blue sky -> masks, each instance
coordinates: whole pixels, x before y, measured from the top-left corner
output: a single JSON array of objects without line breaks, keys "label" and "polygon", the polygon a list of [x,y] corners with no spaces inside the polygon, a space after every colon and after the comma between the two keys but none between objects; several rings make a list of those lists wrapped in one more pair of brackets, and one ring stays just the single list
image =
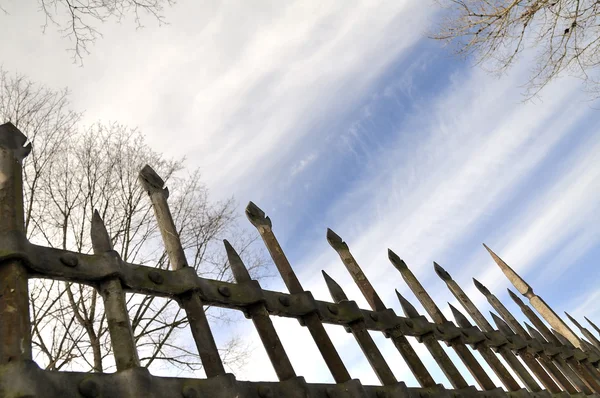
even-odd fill
[{"label": "blue sky", "polygon": [[[328,226],[343,238],[387,305],[402,313],[394,294],[395,287],[423,311],[387,258],[387,247],[402,257],[448,315],[449,292],[433,272],[432,260],[442,264],[487,315],[490,308],[470,282],[474,276],[499,296],[514,314],[521,315],[505,293],[509,284],[480,244],[485,242],[526,279],[561,314],[565,309],[580,319],[585,315],[600,322],[598,278],[600,165],[600,115],[578,81],[564,76],[546,88],[539,98],[524,103],[521,93],[529,71],[528,54],[501,78],[490,75],[426,36],[438,16],[435,4],[421,1],[306,1],[241,3],[230,1],[206,4],[182,0],[165,14],[170,24],[159,28],[149,19],[144,29],[136,30],[128,23],[103,25],[104,37],[93,46],[83,68],[72,64],[64,49],[70,44],[51,29],[41,36],[42,19],[34,4],[8,3],[9,16],[1,16],[2,64],[6,70],[18,71],[52,87],[70,87],[75,108],[86,111],[86,121],[114,120],[141,128],[153,146],[171,156],[186,156],[189,167],[199,167],[215,198],[234,195],[241,207],[252,199],[272,218],[274,229],[302,283],[320,299],[331,300],[319,270],[326,269],[363,308],[367,305],[324,236]],[[276,325],[297,372],[311,382],[332,381],[308,334],[296,321],[277,319]],[[378,381],[352,338],[340,328],[327,327],[353,376],[370,385]],[[251,364],[237,373],[240,379],[275,379],[250,322],[232,326],[256,347]],[[399,379],[416,384],[390,342],[374,334]],[[285,289],[278,277],[265,282],[273,290]],[[416,347],[432,370],[435,366],[422,347]],[[449,385],[439,370],[433,372],[435,380]]]}]

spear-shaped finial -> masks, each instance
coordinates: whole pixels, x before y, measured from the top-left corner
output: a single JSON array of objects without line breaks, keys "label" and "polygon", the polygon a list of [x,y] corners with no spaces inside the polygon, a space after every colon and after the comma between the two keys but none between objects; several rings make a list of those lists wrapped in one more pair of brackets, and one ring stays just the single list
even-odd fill
[{"label": "spear-shaped finial", "polygon": [[568,339],[567,339],[560,333],[554,329],[552,327],[551,331],[554,335],[560,342],[562,344],[569,347],[573,347],[573,346],[569,341]]},{"label": "spear-shaped finial", "polygon": [[473,277],[473,281],[478,290],[485,296],[487,297],[487,296],[491,295],[491,293],[487,287],[486,287],[476,279],[474,278]]},{"label": "spear-shaped finial", "polygon": [[526,322],[524,322],[526,328],[529,334],[534,338],[541,341],[541,342],[545,342],[547,341],[543,335],[536,329],[533,326]]},{"label": "spear-shaped finial", "polygon": [[571,322],[581,330],[585,328],[575,319],[568,313],[566,311],[564,312],[567,317],[568,317]]},{"label": "spear-shaped finial", "polygon": [[344,301],[348,301],[348,298],[339,284],[332,278],[322,269],[322,274],[324,278],[329,291],[334,301],[337,303]]},{"label": "spear-shaped finial", "polygon": [[514,302],[521,308],[522,308],[526,305],[525,304],[521,298],[517,295],[511,289],[507,288],[509,295]]},{"label": "spear-shaped finial", "polygon": [[482,244],[489,253],[505,275],[506,275],[509,280],[522,295],[528,296],[528,294],[532,294],[533,292],[532,288],[509,266],[495,253],[485,244]]},{"label": "spear-shaped finial", "polygon": [[594,324],[591,320],[586,317],[584,317],[589,324],[600,334],[600,328]]},{"label": "spear-shaped finial", "polygon": [[452,279],[452,278],[448,272],[442,267],[437,263],[434,260],[433,265],[434,263],[434,269],[436,273],[442,280],[447,281],[453,280]]},{"label": "spear-shaped finial", "polygon": [[241,283],[246,282],[251,280],[251,278],[248,271],[236,250],[233,247],[228,241],[229,240],[224,239],[223,242],[227,253],[228,261],[234,277],[237,283]]},{"label": "spear-shaped finial", "polygon": [[326,237],[328,242],[334,250],[338,251],[343,250],[348,250],[348,246],[342,239],[342,238],[329,228],[328,227]]},{"label": "spear-shaped finial", "polygon": [[394,252],[390,249],[388,249],[388,257],[390,261],[394,266],[395,268],[399,270],[408,269],[408,268],[405,262]]},{"label": "spear-shaped finial", "polygon": [[105,225],[98,211],[99,210],[95,210],[92,217],[91,228],[91,235],[92,245],[95,253],[101,253],[106,252],[113,249],[112,243],[110,237],[108,233]]},{"label": "spear-shaped finial", "polygon": [[419,313],[412,304],[401,295],[397,289],[395,291],[404,313],[406,317],[411,318],[416,318],[421,317]]},{"label": "spear-shaped finial", "polygon": [[271,228],[272,224],[270,218],[266,215],[264,211],[251,201],[250,201],[247,206],[245,210],[246,215],[249,221],[257,228],[264,227]]},{"label": "spear-shaped finial", "polygon": [[459,310],[455,308],[452,304],[448,303],[451,309],[454,318],[459,327],[464,328],[468,328],[472,327],[472,325],[468,319]]},{"label": "spear-shaped finial", "polygon": [[499,331],[503,333],[506,336],[510,336],[515,335],[515,333],[505,321],[494,313],[490,311],[490,313]]}]

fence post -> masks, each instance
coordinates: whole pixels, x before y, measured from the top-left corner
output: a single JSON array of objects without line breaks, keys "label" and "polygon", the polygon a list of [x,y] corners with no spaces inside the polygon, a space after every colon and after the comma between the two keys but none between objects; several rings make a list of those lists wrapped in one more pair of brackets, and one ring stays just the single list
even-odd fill
[{"label": "fence post", "polygon": [[[31,336],[28,299],[28,279],[27,270],[20,260],[12,259],[0,263],[0,365],[16,360],[31,359]],[[29,153],[31,149],[31,143],[24,147],[27,139],[15,126],[10,123],[0,125],[0,237],[5,245],[13,245],[25,242],[22,167],[22,161]]]}]

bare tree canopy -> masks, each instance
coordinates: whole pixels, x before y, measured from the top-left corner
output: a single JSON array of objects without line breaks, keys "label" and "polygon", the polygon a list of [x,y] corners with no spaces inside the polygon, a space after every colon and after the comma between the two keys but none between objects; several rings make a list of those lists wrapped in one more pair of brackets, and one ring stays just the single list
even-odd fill
[{"label": "bare tree canopy", "polygon": [[579,77],[586,83],[586,87],[597,97],[600,90],[600,82],[597,77],[600,60],[600,2],[592,0],[438,0],[441,4],[447,8],[447,12],[438,32],[434,34],[435,38],[458,42],[459,52],[468,54],[473,53],[481,61],[491,61],[493,71],[502,72],[511,66],[524,49],[534,49],[535,59],[526,94],[530,97],[535,95],[550,82],[562,75],[569,75]]},{"label": "bare tree canopy", "polygon": [[[67,39],[72,43],[69,48],[75,62],[81,62],[83,57],[90,53],[90,46],[103,35],[98,27],[105,22],[121,22],[124,18],[132,17],[138,27],[142,26],[143,19],[148,17],[155,20],[160,24],[165,23],[164,14],[165,8],[173,5],[176,0],[38,0],[39,8],[43,15],[43,32],[50,27],[55,27]],[[0,11],[10,16],[10,9],[0,0]]]},{"label": "bare tree canopy", "polygon": [[[185,172],[182,161],[170,159],[151,149],[140,132],[116,123],[97,123],[84,129],[81,125],[81,114],[70,110],[68,91],[55,91],[36,84],[22,76],[9,74],[0,69],[0,123],[10,121],[27,134],[33,145],[33,151],[24,164],[25,222],[28,239],[43,245],[82,252],[91,252],[90,226],[94,210],[98,211],[106,226],[114,247],[124,261],[168,269],[169,263],[147,194],[138,182],[138,173],[145,164],[150,164],[168,181],[170,205],[188,262],[201,275],[223,280],[232,280],[221,240],[226,238],[234,244],[256,277],[264,263],[262,252],[255,250],[252,244],[258,235],[238,228],[236,221],[236,207],[233,200],[211,201],[207,187],[201,181],[199,171]],[[30,281],[30,301],[33,342],[36,360],[48,369],[82,369],[102,371],[113,367],[107,320],[98,291],[89,286],[35,279]],[[201,362],[190,339],[184,339],[188,320],[174,301],[150,296],[138,297],[129,294],[127,304],[142,366],[176,367],[183,370],[201,369]],[[233,367],[241,366],[249,349],[234,335],[219,346],[224,364]],[[232,321],[225,313],[210,308],[207,313],[209,320],[217,324]]]}]

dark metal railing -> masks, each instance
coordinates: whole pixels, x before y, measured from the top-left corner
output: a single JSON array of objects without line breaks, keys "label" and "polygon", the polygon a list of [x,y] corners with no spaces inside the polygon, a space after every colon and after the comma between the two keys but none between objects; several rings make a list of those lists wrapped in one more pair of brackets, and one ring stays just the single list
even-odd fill
[{"label": "dark metal railing", "polygon": [[[413,397],[600,396],[600,340],[568,314],[585,338],[579,337],[508,265],[486,246],[494,260],[520,293],[529,299],[532,309],[513,292],[509,293],[533,325],[522,325],[486,287],[474,279],[476,286],[498,314],[492,313],[496,328],[492,326],[461,288],[441,266],[435,264],[435,271],[477,325],[473,326],[459,310],[451,306],[456,325],[448,320],[402,259],[389,250],[388,257],[433,321],[429,321],[416,310],[408,300],[396,292],[405,316],[399,316],[386,306],[365,275],[345,242],[330,229],[326,239],[337,253],[371,308],[361,309],[330,276],[322,272],[334,302],[315,300],[310,292],[304,290],[273,231],[271,220],[253,202],[248,205],[246,214],[261,236],[289,292],[266,291],[253,279],[232,245],[225,241],[225,248],[235,283],[203,278],[188,264],[167,202],[168,192],[162,179],[148,165],[140,171],[140,182],[149,195],[172,269],[164,270],[124,262],[114,250],[102,219],[96,211],[93,216],[91,231],[93,255],[34,245],[25,238],[23,221],[22,162],[31,149],[24,135],[11,124],[0,125],[0,397],[387,397]],[[88,285],[98,290],[102,296],[117,372],[112,374],[50,371],[40,369],[32,359],[28,293],[29,278],[44,278]],[[207,377],[195,379],[152,376],[140,363],[125,300],[125,292],[174,298],[186,313],[196,347]],[[253,322],[278,378],[279,382],[255,382],[239,381],[225,370],[204,311],[206,305],[243,311]],[[307,383],[297,375],[271,321],[271,315],[295,318],[309,331],[336,384]],[[382,386],[363,386],[360,381],[352,378],[325,329],[324,324],[340,325],[353,335]],[[420,386],[410,388],[397,378],[368,331],[380,332],[392,341]],[[436,382],[406,337],[412,337],[425,346],[453,388],[448,390]],[[452,348],[478,385],[471,387],[442,346],[442,342]],[[475,350],[503,385],[498,387],[470,349]],[[597,333],[598,328],[586,318]]]}]

